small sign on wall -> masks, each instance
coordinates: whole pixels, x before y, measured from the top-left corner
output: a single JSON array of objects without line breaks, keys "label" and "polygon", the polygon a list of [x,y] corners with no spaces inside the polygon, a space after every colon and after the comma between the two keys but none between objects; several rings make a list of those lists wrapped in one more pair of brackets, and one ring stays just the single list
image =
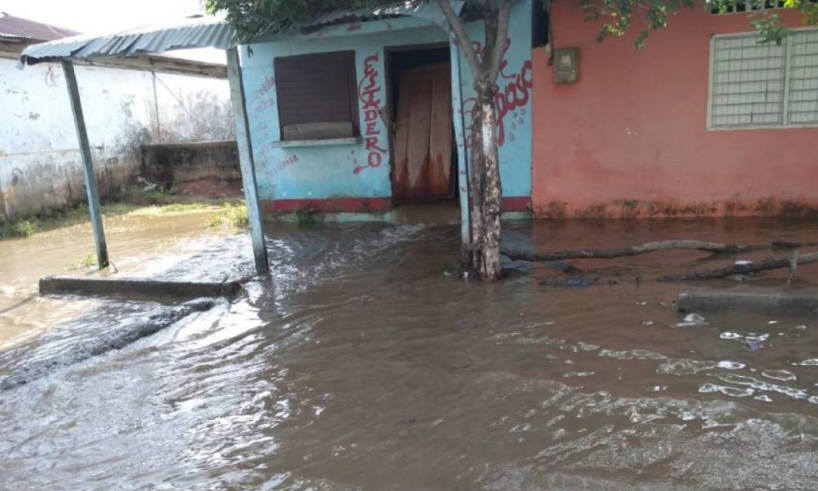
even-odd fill
[{"label": "small sign on wall", "polygon": [[576,83],[578,80],[578,48],[563,48],[555,50],[554,57],[554,75],[556,84]]}]

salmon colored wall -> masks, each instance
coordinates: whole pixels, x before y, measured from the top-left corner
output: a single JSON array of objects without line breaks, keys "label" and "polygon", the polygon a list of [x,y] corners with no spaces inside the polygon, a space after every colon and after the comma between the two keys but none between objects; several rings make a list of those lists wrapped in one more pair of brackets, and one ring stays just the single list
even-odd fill
[{"label": "salmon colored wall", "polygon": [[[746,14],[713,15],[686,11],[670,19],[667,29],[649,34],[646,47],[637,51],[634,47],[635,32],[625,37],[595,41],[598,24],[584,22],[578,7],[556,1],[552,10],[553,42],[554,48],[579,47],[579,81],[575,84],[555,86],[544,48],[534,49],[533,186],[532,199],[535,216],[542,218],[707,215],[745,215],[814,214],[818,208],[818,157],[815,153],[818,128],[718,131],[706,131],[710,38],[713,33],[751,32]],[[786,24],[798,25],[799,18],[795,12],[786,12]]]}]

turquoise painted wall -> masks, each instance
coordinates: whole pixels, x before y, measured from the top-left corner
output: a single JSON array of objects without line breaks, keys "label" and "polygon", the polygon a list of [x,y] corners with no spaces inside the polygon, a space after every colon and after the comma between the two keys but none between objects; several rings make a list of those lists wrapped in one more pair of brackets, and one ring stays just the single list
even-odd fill
[{"label": "turquoise painted wall", "polygon": [[[253,44],[251,56],[246,48],[241,52],[247,109],[261,200],[325,199],[340,198],[390,198],[391,190],[388,134],[384,124],[370,109],[385,105],[387,100],[385,77],[384,48],[402,45],[447,42],[446,35],[441,29],[418,19],[399,19],[329,27],[310,35]],[[358,142],[339,145],[279,148],[280,133],[273,61],[275,57],[354,49],[356,56],[356,75],[359,85],[359,106],[362,137]],[[530,42],[530,0],[523,0],[514,5],[507,62],[500,80],[504,100],[498,102],[502,122],[500,154],[504,196],[531,196]],[[462,59],[461,81],[464,93],[465,121],[468,127],[473,92],[467,63]],[[470,32],[480,32],[483,26],[475,24],[469,26]],[[462,145],[463,135],[457,135]]]},{"label": "turquoise painted wall", "polygon": [[[497,102],[498,136],[501,178],[504,197],[523,197],[530,198],[532,186],[532,109],[531,14],[531,0],[524,0],[516,3],[511,14],[507,48],[502,71],[497,82],[500,91]],[[468,146],[468,130],[471,126],[471,112],[475,103],[475,93],[473,89],[473,79],[466,60],[461,56],[461,77],[464,111],[464,125],[466,129],[466,142]],[[484,39],[483,23],[473,23],[467,26],[470,39]],[[482,43],[473,43],[479,53],[482,49]]]}]

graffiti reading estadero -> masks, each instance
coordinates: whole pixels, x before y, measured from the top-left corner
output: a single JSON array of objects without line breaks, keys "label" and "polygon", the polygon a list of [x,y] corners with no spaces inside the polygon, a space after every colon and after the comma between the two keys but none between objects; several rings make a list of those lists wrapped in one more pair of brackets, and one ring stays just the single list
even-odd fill
[{"label": "graffiti reading estadero", "polygon": [[382,163],[384,158],[387,154],[387,150],[381,145],[380,140],[381,131],[379,127],[382,88],[378,81],[379,73],[377,67],[380,58],[378,53],[365,57],[363,77],[358,86],[359,97],[363,104],[365,149],[367,153],[367,164],[362,166],[358,164],[353,171],[356,175],[366,168],[378,168]]}]

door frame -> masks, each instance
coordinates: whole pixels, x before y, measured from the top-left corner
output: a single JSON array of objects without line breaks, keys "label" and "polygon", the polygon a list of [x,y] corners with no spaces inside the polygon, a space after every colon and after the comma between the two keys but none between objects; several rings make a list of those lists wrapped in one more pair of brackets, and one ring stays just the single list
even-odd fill
[{"label": "door frame", "polygon": [[[448,41],[390,46],[384,47],[384,69],[385,75],[384,82],[386,86],[386,105],[388,118],[391,124],[395,122],[396,115],[394,109],[394,100],[393,87],[394,77],[392,67],[392,54],[398,52],[416,51],[446,49],[449,54],[449,62],[451,67],[451,48]],[[387,128],[389,143],[389,161],[390,167],[389,178],[393,204],[413,203],[411,201],[405,202],[396,202],[394,198],[394,178],[395,169],[394,160],[395,156],[394,133],[392,126]],[[458,194],[459,184],[459,173],[456,159],[453,159],[452,182],[454,193],[452,199],[456,198]],[[456,153],[460,152],[455,138],[453,143]],[[450,83],[452,83],[450,74]]]}]

